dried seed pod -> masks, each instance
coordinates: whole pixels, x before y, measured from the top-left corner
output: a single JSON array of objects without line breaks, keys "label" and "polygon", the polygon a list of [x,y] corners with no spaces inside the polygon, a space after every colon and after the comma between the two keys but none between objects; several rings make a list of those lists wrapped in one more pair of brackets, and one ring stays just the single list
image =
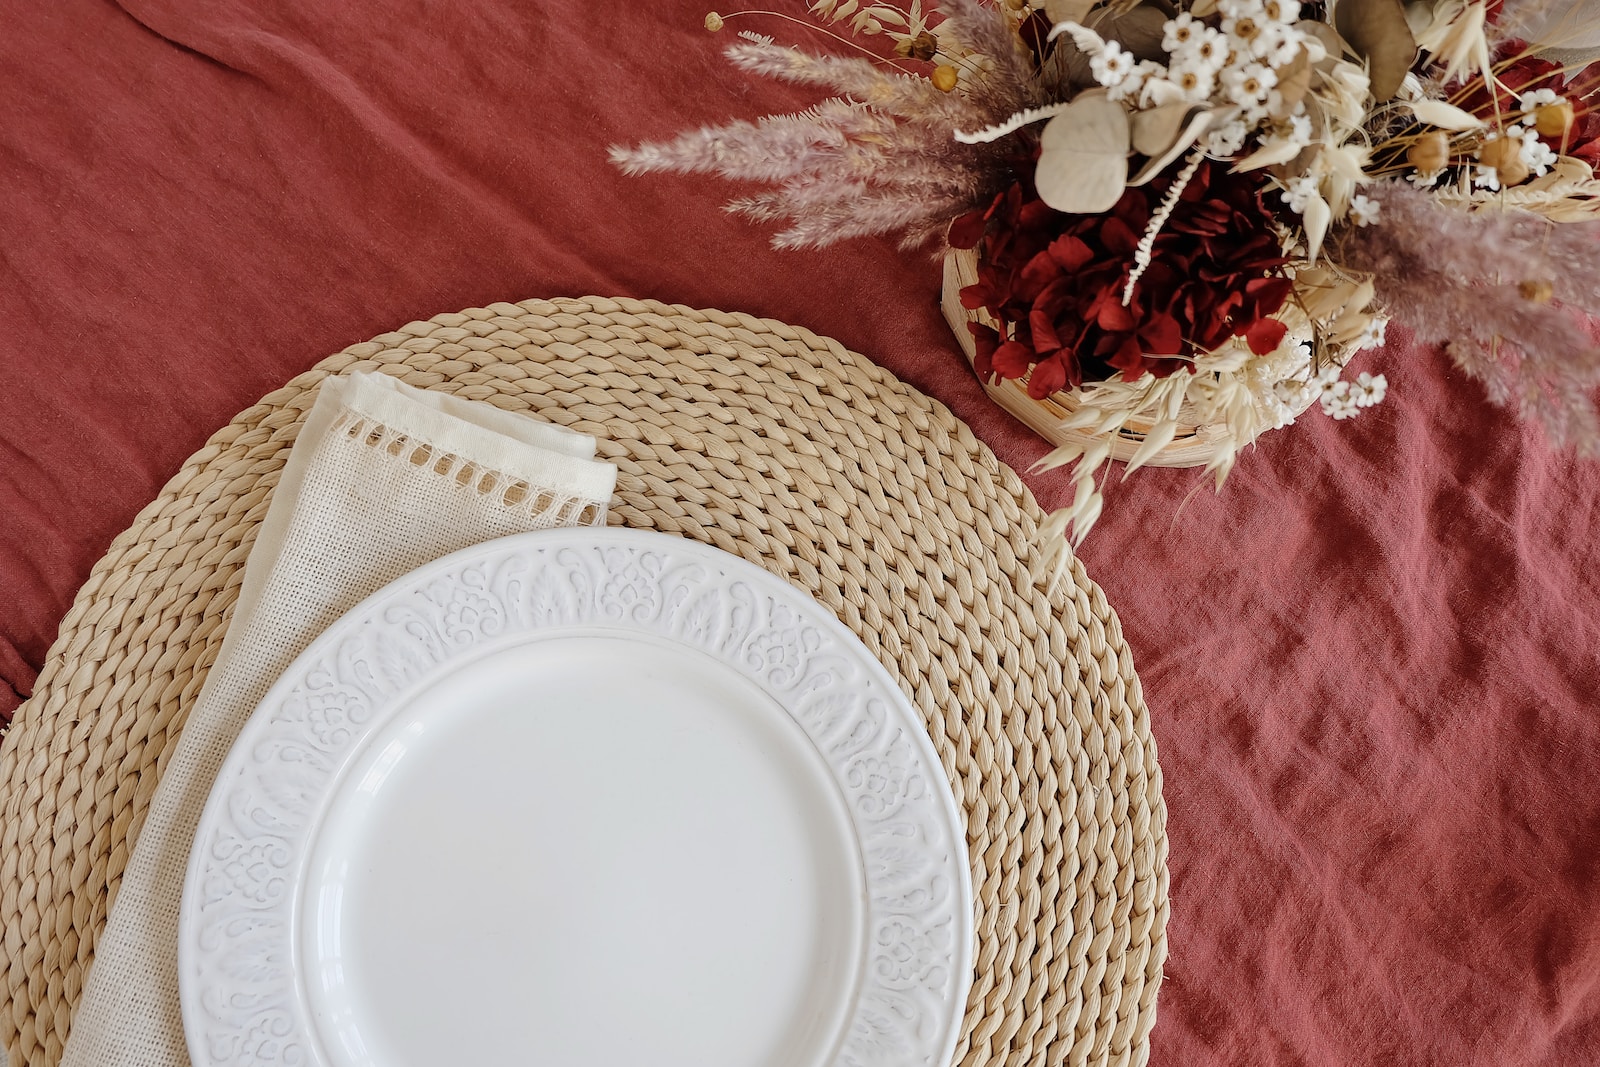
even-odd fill
[{"label": "dried seed pod", "polygon": [[897,54],[903,57],[924,61],[931,60],[938,50],[938,42],[931,33],[924,31],[914,38],[906,38],[897,43],[895,50]]},{"label": "dried seed pod", "polygon": [[1484,142],[1478,151],[1478,160],[1485,166],[1494,168],[1498,171],[1505,162],[1519,159],[1522,147],[1519,139],[1501,136]]},{"label": "dried seed pod", "polygon": [[1541,105],[1534,110],[1535,129],[1543,136],[1565,138],[1571,130],[1575,122],[1574,108],[1570,102],[1563,100],[1557,102]]},{"label": "dried seed pod", "polygon": [[725,23],[719,13],[712,11],[707,13],[704,20],[705,29],[713,33],[718,32],[722,29]]},{"label": "dried seed pod", "polygon": [[1419,136],[1407,152],[1407,161],[1418,171],[1425,174],[1434,173],[1448,165],[1450,161],[1450,145],[1448,135],[1442,131],[1430,131]]},{"label": "dried seed pod", "polygon": [[1496,167],[1497,177],[1502,186],[1515,186],[1527,179],[1531,173],[1530,167],[1518,155],[1509,158]]},{"label": "dried seed pod", "polygon": [[943,92],[950,92],[956,87],[958,80],[958,73],[955,67],[947,65],[940,65],[935,68],[931,75],[931,79],[935,87]]}]

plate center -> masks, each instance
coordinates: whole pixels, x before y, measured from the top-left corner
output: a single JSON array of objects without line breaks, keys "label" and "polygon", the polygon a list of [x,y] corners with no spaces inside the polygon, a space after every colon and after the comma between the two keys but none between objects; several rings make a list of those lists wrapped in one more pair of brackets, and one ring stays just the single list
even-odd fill
[{"label": "plate center", "polygon": [[830,1061],[855,996],[863,954],[864,876],[848,813],[820,755],[782,707],[730,667],[684,648],[633,635],[592,634],[529,641],[464,664],[399,708],[343,776],[315,841],[296,913],[300,985],[329,1061],[351,1067],[533,1063],[546,1067],[815,1067]]}]

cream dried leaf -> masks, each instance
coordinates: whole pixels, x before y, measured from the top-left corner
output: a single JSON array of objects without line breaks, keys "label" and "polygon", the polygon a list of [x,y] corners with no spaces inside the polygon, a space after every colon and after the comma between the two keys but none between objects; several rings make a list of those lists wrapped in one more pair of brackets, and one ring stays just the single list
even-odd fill
[{"label": "cream dried leaf", "polygon": [[1040,135],[1040,155],[1036,165],[1035,180],[1040,198],[1051,207],[1067,213],[1097,214],[1113,208],[1127,186],[1130,137],[1128,115],[1121,105],[1110,100],[1104,90],[1088,90],[1078,96],[1060,113],[1050,120]]},{"label": "cream dried leaf", "polygon": [[1233,172],[1243,172],[1286,163],[1296,159],[1302,152],[1303,146],[1282,135],[1266,141],[1260,148],[1239,160],[1232,167]]},{"label": "cream dried leaf", "polygon": [[1307,260],[1314,265],[1320,251],[1332,217],[1332,209],[1319,192],[1312,192],[1307,199],[1306,205],[1301,215],[1302,226],[1306,236]]},{"label": "cream dried leaf", "polygon": [[1207,109],[1180,102],[1134,113],[1130,120],[1132,148],[1151,158],[1127,184],[1140,187],[1163,170],[1175,159],[1190,147],[1210,126],[1210,114]]}]

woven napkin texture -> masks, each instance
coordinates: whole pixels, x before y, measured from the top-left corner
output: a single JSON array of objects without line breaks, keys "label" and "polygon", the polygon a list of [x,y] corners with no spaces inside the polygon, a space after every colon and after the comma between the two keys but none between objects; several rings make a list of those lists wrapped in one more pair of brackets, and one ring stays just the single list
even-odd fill
[{"label": "woven napkin texture", "polygon": [[271,685],[315,636],[360,600],[427,561],[495,537],[558,526],[603,525],[616,479],[615,465],[594,459],[595,439],[483,404],[417,390],[381,374],[328,378],[297,439],[251,554],[227,636],[157,789],[87,979],[62,1062],[67,1066],[139,1064],[143,1067],[186,1067],[189,1063],[179,1008],[177,966],[178,912],[195,827],[221,765],[239,731]]}]

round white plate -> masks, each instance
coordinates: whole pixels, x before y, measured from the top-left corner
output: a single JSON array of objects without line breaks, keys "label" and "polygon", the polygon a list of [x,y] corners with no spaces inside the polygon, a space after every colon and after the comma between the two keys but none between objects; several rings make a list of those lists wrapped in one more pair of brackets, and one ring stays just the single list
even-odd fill
[{"label": "round white plate", "polygon": [[579,529],[519,535],[468,549],[403,577],[344,616],[296,660],[255,711],[225,763],[200,822],[182,903],[179,961],[184,1028],[196,1067],[251,1064],[386,1067],[449,1063],[554,1067],[945,1067],[953,1051],[971,977],[971,891],[960,816],[920,717],[865,647],[821,605],[756,566],[693,541],[637,531]]}]

